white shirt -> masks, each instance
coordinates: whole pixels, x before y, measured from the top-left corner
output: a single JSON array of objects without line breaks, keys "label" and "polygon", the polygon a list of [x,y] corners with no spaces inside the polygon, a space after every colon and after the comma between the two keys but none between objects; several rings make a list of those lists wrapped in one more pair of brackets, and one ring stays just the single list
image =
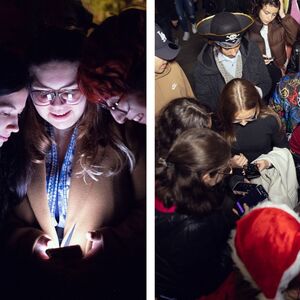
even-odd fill
[{"label": "white shirt", "polygon": [[223,64],[226,71],[235,78],[236,70],[237,60],[238,56],[241,56],[241,54],[239,50],[237,54],[234,58],[230,58],[226,56],[221,52],[219,50],[217,58],[219,62],[220,62]]},{"label": "white shirt", "polygon": [[268,39],[268,25],[263,25],[263,26],[260,32],[261,35],[264,40],[265,46],[265,53],[268,58],[271,58],[272,56],[270,47]]}]

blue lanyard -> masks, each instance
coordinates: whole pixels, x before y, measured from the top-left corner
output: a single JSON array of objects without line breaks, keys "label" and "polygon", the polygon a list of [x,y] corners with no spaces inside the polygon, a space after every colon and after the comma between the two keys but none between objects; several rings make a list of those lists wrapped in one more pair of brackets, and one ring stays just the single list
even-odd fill
[{"label": "blue lanyard", "polygon": [[[48,203],[52,218],[53,224],[54,226],[58,226],[64,228],[65,224],[67,211],[69,191],[72,172],[72,164],[76,146],[76,140],[78,131],[76,127],[73,131],[70,142],[67,149],[61,169],[59,170],[57,145],[53,142],[49,151],[46,156],[46,183],[47,189]],[[54,134],[52,125],[49,129],[51,138],[54,140]]]}]

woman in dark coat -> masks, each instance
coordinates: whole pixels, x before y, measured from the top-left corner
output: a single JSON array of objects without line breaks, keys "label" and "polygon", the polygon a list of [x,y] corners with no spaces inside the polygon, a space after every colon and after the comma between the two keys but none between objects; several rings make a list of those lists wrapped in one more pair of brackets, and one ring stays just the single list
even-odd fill
[{"label": "woman in dark coat", "polygon": [[160,165],[157,169],[156,186],[155,251],[156,273],[156,296],[162,299],[193,299],[210,293],[217,289],[227,277],[231,271],[231,263],[226,242],[230,231],[236,221],[231,209],[231,202],[225,200],[224,190],[220,188],[223,177],[232,170],[228,165],[230,157],[230,147],[221,136],[209,129],[204,128],[198,129],[194,128],[186,131],[177,138],[166,157],[160,157]]}]

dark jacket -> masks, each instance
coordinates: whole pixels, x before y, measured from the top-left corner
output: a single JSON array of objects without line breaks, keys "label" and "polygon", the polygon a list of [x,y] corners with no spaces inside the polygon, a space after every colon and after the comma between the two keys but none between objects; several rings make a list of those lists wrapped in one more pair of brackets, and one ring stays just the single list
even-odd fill
[{"label": "dark jacket", "polygon": [[[284,69],[284,65],[287,59],[286,50],[286,44],[292,46],[296,40],[299,27],[298,23],[289,15],[287,14],[284,18],[279,21],[278,19],[274,19],[268,26],[268,38],[269,44],[274,61],[278,68]],[[263,38],[260,33],[263,26],[263,24],[256,19],[255,22],[250,28],[248,32],[250,41],[256,42],[260,50],[261,55],[265,54],[265,43]]]},{"label": "dark jacket", "polygon": [[296,73],[300,71],[300,41],[296,41],[293,46],[291,55],[287,68],[287,74],[290,73]]},{"label": "dark jacket", "polygon": [[[219,98],[222,90],[225,85],[225,81],[216,65],[213,53],[213,45],[206,44],[201,51],[198,57],[194,71],[195,91],[196,96],[199,100],[199,101],[204,103],[211,107],[212,111],[217,111]],[[268,71],[265,65],[259,50],[256,44],[243,38],[241,45],[240,50],[242,56],[243,68],[242,78],[248,80],[257,86],[261,88],[264,96],[267,95],[271,87],[271,79]]]},{"label": "dark jacket", "polygon": [[156,296],[161,295],[187,300],[196,298],[210,293],[217,289],[230,273],[232,269],[232,263],[227,242],[230,232],[234,225],[234,216],[231,220],[222,210],[217,210],[206,216],[199,217],[184,215],[186,214],[160,212],[156,210],[155,227],[155,262],[156,284]]}]

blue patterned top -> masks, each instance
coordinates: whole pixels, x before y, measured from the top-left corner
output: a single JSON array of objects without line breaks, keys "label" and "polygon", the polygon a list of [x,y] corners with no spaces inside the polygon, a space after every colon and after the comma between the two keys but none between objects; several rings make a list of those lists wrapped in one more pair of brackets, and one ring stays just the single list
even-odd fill
[{"label": "blue patterned top", "polygon": [[[70,142],[67,149],[61,169],[59,171],[58,156],[57,145],[54,143],[52,143],[51,148],[46,156],[46,181],[47,189],[48,203],[52,218],[53,225],[64,229],[65,224],[67,211],[70,183],[72,172],[72,164],[76,146],[76,140],[78,131],[76,127],[72,134]],[[54,131],[52,126],[49,126],[49,132],[52,139],[54,140]]]},{"label": "blue patterned top", "polygon": [[279,82],[275,90],[272,98],[270,102],[271,107],[276,111],[280,118],[285,129],[288,134],[293,132],[294,128],[300,123],[300,72],[298,73],[285,75]]}]

